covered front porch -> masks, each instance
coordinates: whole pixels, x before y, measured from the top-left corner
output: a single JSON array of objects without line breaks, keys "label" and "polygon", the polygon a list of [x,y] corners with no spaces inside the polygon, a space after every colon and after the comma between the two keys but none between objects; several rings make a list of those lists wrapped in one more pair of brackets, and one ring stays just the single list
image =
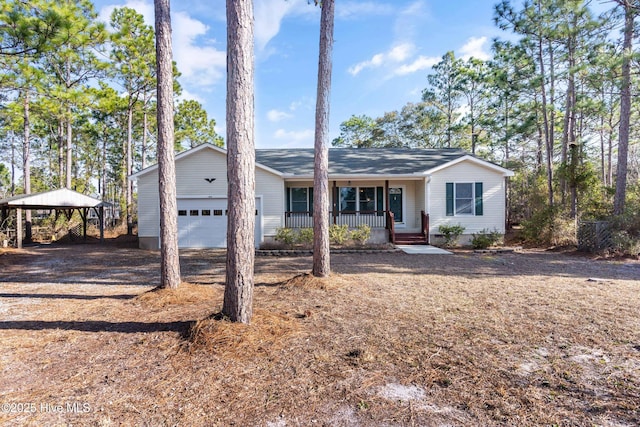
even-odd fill
[{"label": "covered front porch", "polygon": [[[427,177],[413,177],[400,180],[361,179],[330,180],[331,194],[329,220],[331,224],[346,225],[350,228],[356,228],[361,225],[368,225],[378,241],[389,241],[393,243],[417,243],[424,244],[429,242],[429,217],[426,204],[428,185]],[[287,228],[313,228],[313,184],[310,180],[285,182],[286,206],[283,225]]]}]

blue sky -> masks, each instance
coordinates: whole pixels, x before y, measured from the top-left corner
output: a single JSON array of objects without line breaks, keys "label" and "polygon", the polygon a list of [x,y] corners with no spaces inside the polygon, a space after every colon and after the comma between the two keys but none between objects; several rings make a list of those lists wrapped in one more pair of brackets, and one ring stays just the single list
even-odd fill
[{"label": "blue sky", "polygon": [[[336,0],[336,8],[330,124],[330,139],[339,136],[339,124],[353,115],[381,116],[386,111],[399,110],[406,102],[418,102],[431,68],[448,50],[453,50],[457,57],[475,56],[486,60],[490,55],[491,40],[502,33],[492,22],[494,0],[396,0],[376,1]],[[319,35],[319,9],[305,0],[255,0],[256,100],[256,148],[313,147],[314,121]],[[183,97],[199,100],[217,124],[216,131],[225,137],[225,109],[226,29],[224,0],[175,0],[171,3],[174,57],[182,74]],[[144,15],[147,23],[153,24],[153,0],[99,0],[93,2],[102,19],[107,20],[114,7],[123,6],[132,7]]]}]

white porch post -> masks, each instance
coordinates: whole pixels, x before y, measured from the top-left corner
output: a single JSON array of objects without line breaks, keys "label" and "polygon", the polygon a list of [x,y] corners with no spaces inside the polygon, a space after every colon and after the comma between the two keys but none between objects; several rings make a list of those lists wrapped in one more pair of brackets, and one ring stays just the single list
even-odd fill
[{"label": "white porch post", "polygon": [[432,177],[429,176],[425,177],[425,184],[424,189],[425,187],[425,193],[424,197],[425,199],[425,204],[424,209],[425,207],[425,212],[429,215],[431,214],[430,207],[431,206],[430,199],[430,190],[431,178]]},{"label": "white porch post", "polygon": [[22,208],[17,208],[16,211],[16,247],[19,249],[23,248],[22,247],[23,234],[22,225]]}]

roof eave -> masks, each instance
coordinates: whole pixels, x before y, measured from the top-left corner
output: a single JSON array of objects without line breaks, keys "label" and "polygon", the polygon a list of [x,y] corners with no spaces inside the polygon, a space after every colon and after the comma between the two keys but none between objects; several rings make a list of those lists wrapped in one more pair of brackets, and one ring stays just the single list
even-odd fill
[{"label": "roof eave", "polygon": [[[187,157],[207,148],[212,149],[226,156],[227,154],[227,150],[209,143],[205,143],[198,146],[188,150],[183,151],[175,156],[175,162],[185,157]],[[127,178],[131,181],[134,181],[143,176],[158,169],[158,164],[156,164],[148,167],[131,175]],[[283,176],[283,173],[270,167],[260,163],[255,162],[256,168],[259,168],[279,176]]]},{"label": "roof eave", "polygon": [[464,161],[469,161],[481,165],[485,167],[501,174],[506,177],[514,176],[514,172],[510,170],[489,162],[467,154],[455,159],[425,171],[424,174],[430,175],[452,166],[453,166]]},{"label": "roof eave", "polygon": [[[347,179],[354,180],[372,180],[395,179],[405,179],[416,180],[423,179],[429,175],[425,173],[416,173],[412,174],[329,174],[328,176],[329,180],[343,180]],[[284,181],[300,180],[314,179],[314,174],[295,175],[297,174],[283,174]]]}]

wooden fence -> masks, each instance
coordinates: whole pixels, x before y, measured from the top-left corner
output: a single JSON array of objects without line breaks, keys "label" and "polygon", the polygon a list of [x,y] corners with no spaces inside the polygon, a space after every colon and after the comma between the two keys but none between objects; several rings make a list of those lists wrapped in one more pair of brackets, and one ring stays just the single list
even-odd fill
[{"label": "wooden fence", "polygon": [[578,245],[578,249],[582,251],[599,252],[607,249],[612,246],[612,234],[610,221],[581,221],[578,225],[578,231],[577,235]]}]

